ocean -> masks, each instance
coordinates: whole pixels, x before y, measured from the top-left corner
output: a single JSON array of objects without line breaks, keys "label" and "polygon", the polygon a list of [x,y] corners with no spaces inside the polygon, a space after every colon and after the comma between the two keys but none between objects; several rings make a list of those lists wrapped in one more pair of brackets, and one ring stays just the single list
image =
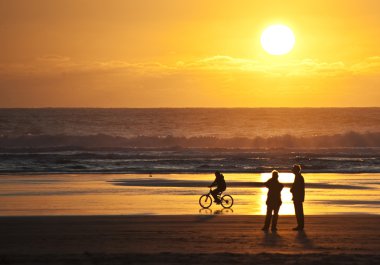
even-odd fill
[{"label": "ocean", "polygon": [[24,173],[43,174],[58,173],[207,173],[217,170],[234,173],[256,173],[267,172],[273,169],[288,171],[292,164],[299,163],[307,172],[358,173],[380,173],[380,108],[269,108],[209,109],[205,108],[185,109],[66,109],[47,108],[43,109],[0,109],[0,174]]},{"label": "ocean", "polygon": [[[0,109],[0,215],[6,216],[23,215],[38,215],[171,214],[265,214],[266,189],[261,184],[268,179],[272,169],[280,170],[280,181],[286,185],[282,193],[283,203],[279,214],[294,214],[289,187],[294,177],[289,172],[293,164],[301,164],[306,182],[305,214],[380,214],[380,108],[354,108],[292,109],[287,108],[263,109],[54,109]],[[207,186],[213,181],[216,169],[224,173],[228,187],[227,192],[235,198],[235,205],[229,210],[214,204],[209,210],[200,208],[198,201],[200,195],[208,192]]]}]

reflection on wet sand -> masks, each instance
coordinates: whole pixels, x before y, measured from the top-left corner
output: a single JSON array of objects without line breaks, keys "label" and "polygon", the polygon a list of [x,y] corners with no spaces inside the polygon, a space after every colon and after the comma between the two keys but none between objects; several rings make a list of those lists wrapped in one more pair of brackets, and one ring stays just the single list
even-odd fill
[{"label": "reflection on wet sand", "polygon": [[[269,178],[268,174],[232,174],[224,174],[228,185],[226,193],[231,194],[235,200],[232,210],[225,210],[219,205],[212,205],[210,211],[206,210],[199,211],[199,196],[204,193],[207,186],[213,178],[213,174],[164,174],[151,177],[139,174],[116,175],[106,174],[25,175],[2,175],[0,179],[0,212],[2,216],[49,215],[148,215],[209,214],[262,215],[266,214],[266,202],[267,189],[259,185]],[[379,206],[380,196],[380,174],[304,174],[306,185],[306,200],[304,206],[306,215],[333,214],[352,214],[361,213],[380,214]],[[283,202],[280,210],[279,224],[283,215],[294,215],[294,209],[289,188],[293,180],[292,174],[280,173],[280,179],[282,183],[287,184],[281,193]]]},{"label": "reflection on wet sand", "polygon": [[199,213],[202,214],[206,214],[210,215],[215,214],[213,215],[228,214],[232,214],[234,212],[232,208],[227,209],[225,208],[223,209],[213,210],[209,208],[207,209],[201,208],[200,210],[199,208]]},{"label": "reflection on wet sand", "polygon": [[[292,194],[290,193],[290,189],[291,188],[287,187],[281,191],[282,204],[280,208],[279,214],[282,215],[294,215],[294,207],[292,201]],[[260,188],[261,194],[261,198],[260,203],[261,201],[260,214],[265,216],[267,208],[266,206],[267,192],[268,192],[267,188]],[[280,173],[279,176],[279,182],[283,183],[290,183],[294,180],[294,175],[290,173]],[[261,177],[262,182],[266,181],[271,177],[271,173],[263,173],[262,172]]]}]

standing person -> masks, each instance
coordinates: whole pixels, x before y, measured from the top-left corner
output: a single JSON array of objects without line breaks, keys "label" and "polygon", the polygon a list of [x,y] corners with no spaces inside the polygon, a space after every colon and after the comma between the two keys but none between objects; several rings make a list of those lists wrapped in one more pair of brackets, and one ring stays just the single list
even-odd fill
[{"label": "standing person", "polygon": [[218,171],[215,172],[215,177],[216,177],[214,181],[209,187],[210,188],[214,186],[218,187],[217,188],[211,191],[211,195],[213,196],[214,200],[217,204],[220,204],[221,202],[219,198],[218,199],[218,194],[220,194],[224,191],[226,190],[226,183],[223,174]]},{"label": "standing person", "polygon": [[304,218],[303,205],[305,194],[305,184],[303,176],[301,174],[301,166],[299,165],[294,165],[292,169],[293,174],[294,173],[295,177],[294,182],[290,190],[290,191],[293,195],[292,201],[293,199],[294,206],[297,222],[297,227],[293,228],[293,230],[298,231],[302,231],[304,228]]},{"label": "standing person", "polygon": [[[266,215],[264,227],[261,229],[264,231],[268,231],[271,221],[272,220],[271,230],[276,232],[277,228],[278,214],[280,207],[282,203],[281,196],[281,192],[284,186],[284,185],[279,182],[278,180],[279,172],[273,169],[272,173],[272,177],[266,182],[264,184],[268,189],[267,201],[266,202],[267,206],[267,210]],[[272,211],[273,213],[273,220],[272,217]]]}]

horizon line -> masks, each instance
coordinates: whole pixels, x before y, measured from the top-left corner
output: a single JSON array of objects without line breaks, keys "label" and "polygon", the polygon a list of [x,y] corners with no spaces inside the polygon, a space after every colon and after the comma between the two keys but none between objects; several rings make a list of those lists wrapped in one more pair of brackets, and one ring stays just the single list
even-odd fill
[{"label": "horizon line", "polygon": [[352,106],[354,107],[347,106],[343,106],[309,107],[282,107],[284,106],[278,107],[56,107],[50,106],[44,107],[0,107],[0,109],[373,109],[380,108],[380,106]]}]

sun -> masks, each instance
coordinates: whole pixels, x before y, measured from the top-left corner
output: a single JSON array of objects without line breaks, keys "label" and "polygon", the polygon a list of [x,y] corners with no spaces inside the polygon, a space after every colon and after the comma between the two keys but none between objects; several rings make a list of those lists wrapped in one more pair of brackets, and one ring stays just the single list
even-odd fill
[{"label": "sun", "polygon": [[263,32],[261,36],[261,45],[265,51],[272,55],[283,55],[288,53],[292,50],[295,43],[295,37],[291,29],[284,25],[273,25],[266,28]]}]

